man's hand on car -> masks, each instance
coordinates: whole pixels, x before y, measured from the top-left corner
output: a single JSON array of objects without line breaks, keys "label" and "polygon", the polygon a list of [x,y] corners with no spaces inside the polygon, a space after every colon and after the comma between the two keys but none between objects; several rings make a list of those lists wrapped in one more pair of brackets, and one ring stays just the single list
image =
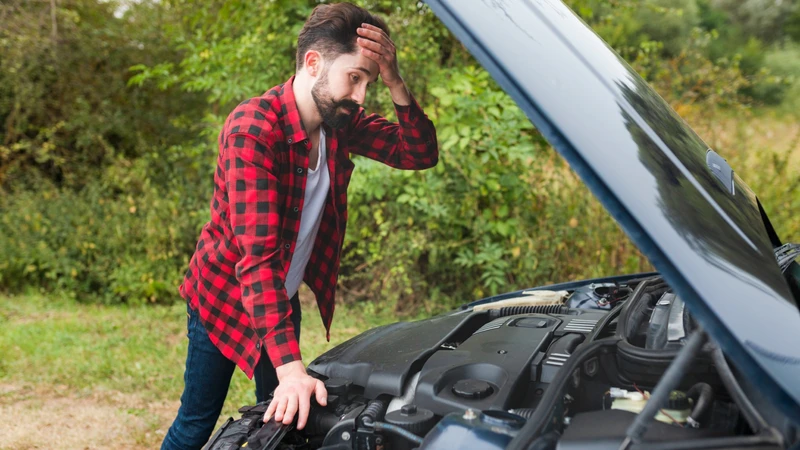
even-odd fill
[{"label": "man's hand on car", "polygon": [[296,414],[298,415],[297,424],[297,429],[303,429],[306,424],[310,408],[310,397],[315,394],[318,405],[327,406],[327,392],[323,382],[308,375],[302,361],[295,361],[277,367],[276,371],[279,383],[273,394],[273,398],[264,416],[264,422],[269,421],[273,414],[276,422],[281,422],[286,425],[291,424]]}]

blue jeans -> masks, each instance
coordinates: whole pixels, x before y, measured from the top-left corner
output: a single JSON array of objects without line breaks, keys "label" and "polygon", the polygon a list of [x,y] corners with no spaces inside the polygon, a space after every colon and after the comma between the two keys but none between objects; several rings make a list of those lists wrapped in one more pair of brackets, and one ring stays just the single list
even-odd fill
[{"label": "blue jeans", "polygon": [[[198,312],[187,307],[188,315],[187,326],[189,342],[184,377],[185,386],[181,399],[181,405],[176,418],[167,433],[161,446],[162,450],[177,450],[200,449],[208,440],[213,432],[223,406],[236,365],[224,356],[210,340],[208,333],[200,321]],[[254,373],[257,402],[262,402],[278,385],[277,375],[264,349]],[[298,341],[300,337],[301,314],[298,296],[291,298],[292,312],[291,318]]]}]

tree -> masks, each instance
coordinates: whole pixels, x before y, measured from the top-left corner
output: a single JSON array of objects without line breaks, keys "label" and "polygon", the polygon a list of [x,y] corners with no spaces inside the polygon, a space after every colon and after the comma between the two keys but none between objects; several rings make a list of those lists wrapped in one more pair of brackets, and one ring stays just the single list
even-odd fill
[{"label": "tree", "polygon": [[154,146],[179,142],[191,136],[191,128],[178,127],[170,120],[200,105],[192,96],[173,90],[160,94],[155,88],[135,89],[128,87],[129,67],[135,64],[175,59],[175,51],[159,43],[156,25],[160,10],[155,2],[142,2],[133,5],[120,17],[117,3],[91,0],[34,1],[11,0],[0,4],[0,86],[0,189],[18,189],[36,184],[36,177],[41,176],[59,185],[79,188],[119,158],[137,158]]},{"label": "tree", "polygon": [[794,0],[712,0],[712,5],[727,12],[734,23],[742,27],[743,31],[750,36],[754,36],[765,42],[770,43],[777,41],[785,36],[785,29],[786,19],[796,12],[798,3]]}]

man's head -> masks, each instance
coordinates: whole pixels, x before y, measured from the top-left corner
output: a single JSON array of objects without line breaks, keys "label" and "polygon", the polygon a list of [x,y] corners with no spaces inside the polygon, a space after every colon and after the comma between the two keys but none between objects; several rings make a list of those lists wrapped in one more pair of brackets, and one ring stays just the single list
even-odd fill
[{"label": "man's head", "polygon": [[365,10],[349,3],[318,5],[313,11],[299,34],[296,61],[297,74],[309,75],[311,81],[311,95],[323,121],[334,129],[345,125],[365,99],[367,86],[376,80],[379,70],[377,63],[361,53],[356,42],[358,37],[357,29],[365,23],[381,28],[389,35],[389,31],[384,21]]}]

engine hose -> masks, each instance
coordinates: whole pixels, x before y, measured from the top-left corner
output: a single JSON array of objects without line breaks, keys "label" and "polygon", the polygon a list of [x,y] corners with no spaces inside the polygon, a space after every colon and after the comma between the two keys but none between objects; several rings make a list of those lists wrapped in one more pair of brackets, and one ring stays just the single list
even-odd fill
[{"label": "engine hose", "polygon": [[407,430],[395,425],[383,422],[374,422],[374,428],[376,432],[388,432],[405,439],[417,445],[421,445],[425,439],[414,434]]},{"label": "engine hose", "polygon": [[716,370],[729,394],[734,400],[741,411],[753,432],[757,434],[768,428],[769,426],[756,409],[746,395],[737,381],[721,349],[717,346],[712,353],[712,357]]},{"label": "engine hose", "polygon": [[527,305],[525,306],[511,306],[490,310],[490,318],[496,318],[521,314],[569,314],[569,308],[562,305]]},{"label": "engine hose", "polygon": [[709,384],[700,382],[692,386],[687,393],[687,397],[693,399],[694,403],[694,406],[690,415],[687,421],[694,427],[700,427],[699,419],[705,415],[709,411],[713,404],[713,390]]},{"label": "engine hose", "polygon": [[305,432],[310,435],[324,435],[340,421],[339,417],[320,408],[312,407],[309,414]]},{"label": "engine hose", "polygon": [[387,403],[379,399],[375,399],[370,402],[361,414],[360,421],[363,425],[369,427],[373,426],[376,422],[382,418],[387,408]]}]

